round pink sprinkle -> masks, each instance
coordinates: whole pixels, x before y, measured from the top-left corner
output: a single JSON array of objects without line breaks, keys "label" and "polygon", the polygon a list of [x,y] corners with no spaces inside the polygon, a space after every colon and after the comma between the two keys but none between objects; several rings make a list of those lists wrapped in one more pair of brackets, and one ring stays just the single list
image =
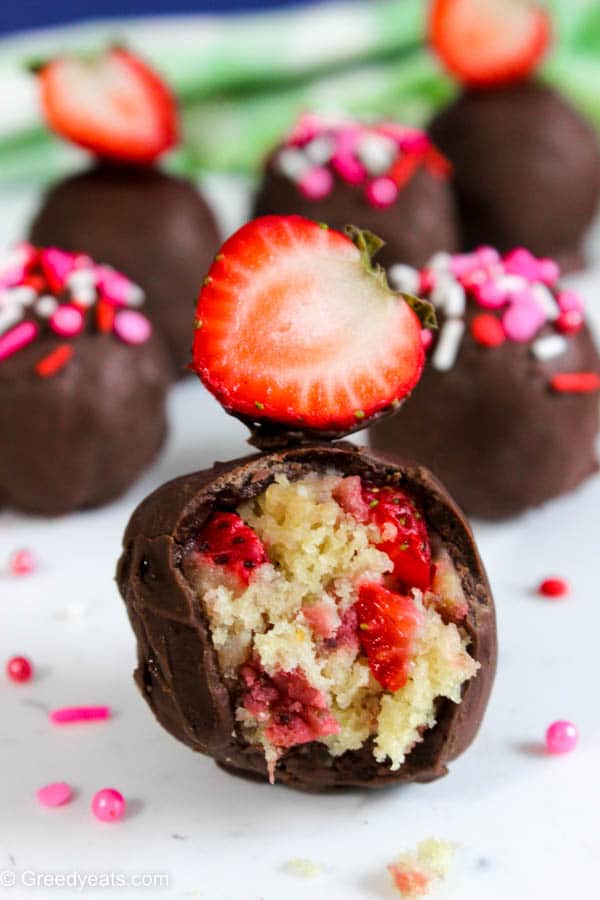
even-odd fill
[{"label": "round pink sprinkle", "polygon": [[532,282],[539,280],[539,264],[537,258],[524,248],[516,248],[504,256],[503,263],[505,272],[511,274],[518,275]]},{"label": "round pink sprinkle", "polygon": [[37,800],[40,804],[46,807],[57,807],[68,803],[72,798],[72,789],[69,784],[62,782],[51,783],[40,788],[36,793]]},{"label": "round pink sprinkle", "polygon": [[566,312],[575,311],[581,313],[584,311],[584,306],[582,298],[576,291],[570,290],[564,290],[559,292],[556,298],[561,311]]},{"label": "round pink sprinkle", "polygon": [[84,706],[80,707],[67,707],[54,710],[50,712],[50,720],[55,724],[65,724],[83,721],[95,721],[108,719],[111,715],[109,706]]},{"label": "round pink sprinkle", "polygon": [[564,720],[558,720],[551,724],[546,731],[546,747],[548,752],[554,754],[561,754],[568,753],[574,750],[578,742],[578,732],[576,726],[571,722]]},{"label": "round pink sprinkle", "polygon": [[507,339],[517,342],[528,342],[533,338],[545,321],[545,317],[536,302],[523,301],[512,303],[503,315],[502,323]]},{"label": "round pink sprinkle", "polygon": [[398,196],[398,187],[392,179],[386,176],[373,179],[367,186],[366,191],[366,197],[369,203],[378,208],[384,208],[393,204]]},{"label": "round pink sprinkle", "polygon": [[50,326],[55,333],[65,337],[73,337],[80,333],[83,328],[84,318],[80,310],[76,307],[67,303],[58,307],[50,319]]},{"label": "round pink sprinkle", "polygon": [[330,171],[324,167],[313,167],[306,172],[300,179],[298,185],[302,194],[309,199],[314,200],[321,199],[330,194],[333,188],[333,177]]},{"label": "round pink sprinkle", "polygon": [[97,792],[93,797],[91,806],[93,813],[97,819],[107,822],[119,820],[124,815],[126,804],[123,795],[117,790],[110,788],[105,788]]},{"label": "round pink sprinkle", "polygon": [[471,273],[473,269],[478,268],[480,264],[475,254],[455,254],[451,257],[450,266],[450,271],[456,278],[461,279]]},{"label": "round pink sprinkle", "polygon": [[496,265],[500,259],[500,255],[496,249],[490,246],[485,245],[477,248],[474,252],[480,266],[484,266],[484,267]]},{"label": "round pink sprinkle", "polygon": [[560,275],[560,268],[557,262],[550,258],[542,258],[538,260],[538,279],[551,288],[556,283]]},{"label": "round pink sprinkle", "polygon": [[427,351],[431,345],[433,341],[433,333],[429,328],[425,328],[421,330],[421,342],[424,350]]},{"label": "round pink sprinkle", "polygon": [[148,319],[142,314],[136,311],[130,310],[122,310],[117,313],[114,322],[114,330],[117,335],[123,342],[133,345],[143,344],[150,338],[152,331],[152,327]]},{"label": "round pink sprinkle", "polygon": [[359,184],[363,182],[366,176],[366,171],[362,164],[352,154],[346,154],[336,153],[332,159],[332,164],[342,179],[350,184]]},{"label": "round pink sprinkle", "polygon": [[473,287],[473,292],[476,300],[480,306],[490,309],[496,309],[504,305],[507,299],[506,291],[494,280],[489,280]]},{"label": "round pink sprinkle", "polygon": [[12,575],[17,576],[21,576],[28,575],[34,572],[37,567],[37,562],[33,553],[28,549],[18,549],[10,556],[9,563],[9,569]]}]

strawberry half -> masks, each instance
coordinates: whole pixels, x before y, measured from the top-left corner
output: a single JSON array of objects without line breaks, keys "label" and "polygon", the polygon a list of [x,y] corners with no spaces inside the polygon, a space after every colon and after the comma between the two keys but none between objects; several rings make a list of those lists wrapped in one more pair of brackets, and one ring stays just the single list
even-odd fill
[{"label": "strawberry half", "polygon": [[364,426],[370,417],[396,405],[416,385],[424,364],[420,321],[404,297],[391,291],[382,270],[371,266],[371,253],[382,244],[371,235],[353,230],[354,239],[298,216],[265,216],[247,224],[226,241],[211,268],[199,297],[192,367],[229,413],[254,423],[291,426],[303,431],[352,430]]},{"label": "strawberry half", "polygon": [[358,634],[361,645],[367,656],[371,671],[376,680],[388,691],[395,692],[405,685],[408,677],[410,664],[414,651],[415,638],[422,624],[422,612],[416,607],[412,598],[395,593],[376,583],[365,582],[361,585],[358,599],[355,605],[358,619]]},{"label": "strawberry half", "polygon": [[200,555],[216,566],[222,566],[226,572],[232,573],[243,582],[247,584],[254,570],[269,560],[263,545],[257,534],[235,513],[215,513],[203,527],[196,537],[196,544]]},{"label": "strawberry half", "polygon": [[537,65],[548,46],[551,36],[550,18],[548,12],[538,4],[521,0],[433,0],[430,13],[429,30],[430,43],[448,70],[464,83],[473,87],[489,87],[518,81],[527,78]]},{"label": "strawberry half", "polygon": [[176,104],[172,94],[156,73],[130,51],[114,48],[92,58],[61,56],[37,67],[42,109],[49,126],[63,137],[103,158],[136,163],[150,163],[176,143],[178,130]]}]

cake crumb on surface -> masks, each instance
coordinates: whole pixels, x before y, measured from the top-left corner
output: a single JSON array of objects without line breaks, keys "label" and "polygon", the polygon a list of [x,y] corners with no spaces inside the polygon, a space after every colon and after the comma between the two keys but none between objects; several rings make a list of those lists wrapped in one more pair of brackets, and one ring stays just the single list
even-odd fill
[{"label": "cake crumb on surface", "polygon": [[303,878],[313,878],[323,874],[324,868],[322,865],[306,858],[293,858],[285,862],[283,868],[288,873]]},{"label": "cake crumb on surface", "polygon": [[412,898],[426,896],[436,884],[446,876],[449,870],[455,850],[455,844],[434,838],[428,838],[418,843],[415,851],[402,853],[394,863],[389,864],[387,868],[391,875],[395,886],[400,895],[405,898]]}]

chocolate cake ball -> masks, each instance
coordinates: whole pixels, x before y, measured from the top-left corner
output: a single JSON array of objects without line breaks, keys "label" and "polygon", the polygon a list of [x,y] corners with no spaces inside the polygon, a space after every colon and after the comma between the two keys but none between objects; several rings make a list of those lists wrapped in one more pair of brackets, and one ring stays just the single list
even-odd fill
[{"label": "chocolate cake ball", "polygon": [[471,254],[437,257],[423,272],[396,269],[397,276],[429,296],[436,306],[441,330],[436,334],[424,330],[429,356],[422,379],[396,419],[382,422],[371,430],[371,446],[420,459],[440,477],[468,514],[489,519],[507,518],[573,489],[598,468],[595,449],[599,420],[600,359],[583,317],[583,303],[576,293],[558,286],[558,265],[550,259],[537,259],[521,248],[500,258],[497,252],[486,246]]},{"label": "chocolate cake ball", "polygon": [[144,298],[138,287],[112,269],[95,265],[88,256],[21,244],[0,263],[0,504],[22,511],[52,516],[102,504],[122,493],[155,457],[166,434],[165,397],[172,376],[168,355],[147,318],[138,309]]},{"label": "chocolate cake ball", "polygon": [[189,361],[194,306],[198,291],[219,243],[219,234],[213,215],[202,195],[191,182],[167,174],[149,166],[100,163],[83,173],[67,178],[51,187],[30,228],[30,238],[34,244],[58,246],[69,251],[87,253],[100,262],[114,266],[140,285],[146,293],[148,314],[171,354],[176,374],[182,376]]},{"label": "chocolate cake ball", "polygon": [[566,272],[583,265],[583,239],[597,209],[600,192],[600,151],[594,130],[565,98],[549,87],[533,80],[518,83],[486,89],[466,89],[458,98],[435,117],[429,128],[431,138],[452,164],[454,177],[452,183],[457,199],[464,250],[470,250],[483,243],[489,243],[503,252],[521,244],[537,255],[555,257]]},{"label": "chocolate cake ball", "polygon": [[332,122],[311,115],[302,117],[288,137],[267,159],[262,180],[254,205],[254,216],[273,214],[298,214],[340,229],[350,223],[379,235],[386,244],[378,260],[386,267],[398,261],[421,267],[436,250],[458,250],[458,237],[454,203],[449,183],[450,166],[422,131],[387,122],[369,126],[351,122]]},{"label": "chocolate cake ball", "polygon": [[234,773],[315,791],[338,787],[382,787],[401,782],[426,782],[446,774],[448,764],[468,747],[479,728],[494,677],[496,640],[493,600],[468,524],[439,482],[422,466],[381,457],[347,443],[324,443],[259,454],[179,478],[154,491],[135,511],[126,531],[117,578],[138,643],[137,685],[159,721],[175,737]]}]

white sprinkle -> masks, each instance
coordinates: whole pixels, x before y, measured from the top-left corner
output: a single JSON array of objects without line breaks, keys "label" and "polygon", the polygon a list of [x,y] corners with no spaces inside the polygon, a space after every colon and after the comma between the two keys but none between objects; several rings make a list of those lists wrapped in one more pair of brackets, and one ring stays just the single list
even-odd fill
[{"label": "white sprinkle", "polygon": [[144,303],[145,297],[144,291],[137,284],[131,283],[127,295],[127,305],[135,307],[141,306]]},{"label": "white sprinkle", "polygon": [[27,285],[22,285],[20,286],[5,290],[2,294],[2,303],[15,304],[22,306],[30,306],[37,297],[36,291],[31,287]]},{"label": "white sprinkle", "polygon": [[49,295],[44,295],[38,299],[35,305],[35,312],[40,316],[44,318],[49,318],[55,311],[58,305],[57,300],[53,297]]},{"label": "white sprinkle", "polygon": [[466,307],[466,297],[465,290],[462,284],[456,280],[448,284],[446,292],[446,299],[443,305],[444,311],[447,316],[451,318],[455,318],[464,316]]},{"label": "white sprinkle", "polygon": [[557,319],[559,314],[559,308],[557,302],[549,288],[541,283],[536,283],[532,288],[532,292],[540,304],[548,321],[553,321]]},{"label": "white sprinkle", "polygon": [[74,300],[77,304],[86,308],[91,307],[96,300],[97,292],[93,283],[88,284],[83,284],[75,288],[71,285],[71,294]]},{"label": "white sprinkle", "polygon": [[0,308],[0,333],[3,333],[9,329],[19,321],[22,317],[22,311],[17,305],[11,305],[4,308]]},{"label": "white sprinkle", "polygon": [[531,352],[534,357],[541,361],[549,360],[557,357],[563,354],[566,350],[568,345],[566,340],[563,336],[554,334],[539,338],[531,345]]},{"label": "white sprinkle", "polygon": [[81,269],[77,269],[70,273],[67,279],[67,285],[71,291],[87,290],[91,287],[95,287],[96,283],[96,275],[93,269],[89,268],[83,268]]},{"label": "white sprinkle", "polygon": [[452,260],[452,256],[446,252],[438,252],[432,256],[426,268],[433,270],[437,275],[449,272]]},{"label": "white sprinkle", "polygon": [[529,283],[524,277],[512,274],[505,274],[500,276],[497,280],[498,287],[510,294],[518,292],[528,287]]},{"label": "white sprinkle", "polygon": [[312,163],[308,159],[301,149],[286,147],[279,152],[276,158],[276,167],[280,173],[291,180],[296,181],[300,180],[305,173],[312,167]]},{"label": "white sprinkle", "polygon": [[321,166],[329,162],[333,155],[335,147],[334,141],[326,135],[322,135],[313,139],[303,148],[306,155],[311,163],[316,166]]},{"label": "white sprinkle", "polygon": [[464,289],[460,283],[449,273],[442,273],[436,280],[434,287],[431,293],[431,300],[435,306],[447,312],[448,306],[458,311],[446,314],[456,316],[464,314],[465,302],[465,294]]},{"label": "white sprinkle", "polygon": [[391,139],[384,135],[380,135],[373,133],[366,133],[360,140],[357,147],[357,155],[367,170],[371,175],[376,175],[383,174],[388,171],[398,154],[398,149],[396,143]]},{"label": "white sprinkle", "polygon": [[465,327],[464,320],[455,318],[447,320],[442,327],[436,348],[432,357],[431,363],[433,367],[439,371],[447,371],[451,369],[454,364],[457,357]]},{"label": "white sprinkle", "polygon": [[420,281],[420,276],[418,270],[410,266],[403,264],[395,264],[388,270],[388,277],[393,288],[398,291],[402,291],[413,294],[418,292]]}]

